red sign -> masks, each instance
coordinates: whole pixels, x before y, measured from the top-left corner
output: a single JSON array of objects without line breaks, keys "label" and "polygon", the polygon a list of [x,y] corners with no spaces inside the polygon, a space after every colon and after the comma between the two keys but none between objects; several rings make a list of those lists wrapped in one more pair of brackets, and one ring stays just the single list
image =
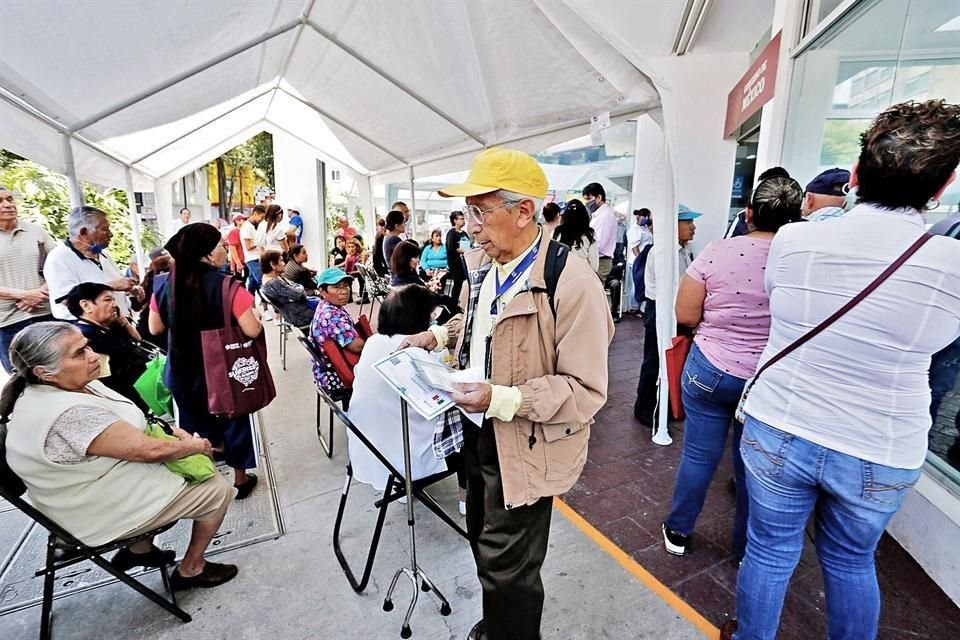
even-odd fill
[{"label": "red sign", "polygon": [[728,137],[774,96],[775,85],[782,32],[778,32],[768,44],[760,55],[753,63],[728,96],[728,100],[724,132],[724,137]]}]

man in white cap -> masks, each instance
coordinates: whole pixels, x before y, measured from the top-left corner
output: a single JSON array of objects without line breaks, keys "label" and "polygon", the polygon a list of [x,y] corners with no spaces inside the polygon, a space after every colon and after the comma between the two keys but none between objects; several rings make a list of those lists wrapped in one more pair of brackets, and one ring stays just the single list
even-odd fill
[{"label": "man in white cap", "polygon": [[614,331],[601,283],[587,263],[542,232],[536,220],[547,191],[546,176],[531,155],[516,151],[492,147],[476,157],[466,183],[440,189],[440,196],[466,198],[463,214],[479,248],[464,253],[468,275],[460,303],[467,312],[447,324],[407,339],[406,344],[428,348],[452,348],[459,366],[478,370],[479,383],[463,384],[451,396],[462,411],[446,414],[444,443],[454,449],[461,433],[467,476],[467,527],[483,593],[483,618],[469,633],[470,640],[536,640],[539,636],[544,596],[540,572],[548,544],[552,498],[569,490],[583,470],[592,419],[606,401],[608,347]]}]

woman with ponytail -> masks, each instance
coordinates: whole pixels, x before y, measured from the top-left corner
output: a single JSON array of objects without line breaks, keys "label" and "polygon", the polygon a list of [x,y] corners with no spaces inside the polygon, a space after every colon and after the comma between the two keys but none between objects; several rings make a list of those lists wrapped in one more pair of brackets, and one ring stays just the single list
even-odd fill
[{"label": "woman with ponytail", "polygon": [[208,398],[202,354],[201,331],[222,328],[224,321],[224,305],[230,305],[232,319],[247,337],[256,338],[262,331],[262,326],[255,312],[253,295],[241,287],[235,287],[232,300],[223,300],[222,283],[227,276],[218,270],[228,259],[219,233],[213,226],[203,223],[185,225],[164,245],[174,262],[168,277],[158,276],[154,284],[154,294],[150,305],[149,328],[154,335],[168,330],[168,357],[163,379],[172,392],[178,412],[178,423],[183,429],[209,439],[218,447],[222,445],[224,459],[234,470],[234,482],[238,492],[237,499],[246,498],[257,484],[257,477],[245,471],[255,466],[255,460],[249,416],[229,417],[211,415],[208,410]]},{"label": "woman with ponytail", "polygon": [[793,178],[777,176],[760,181],[746,210],[747,235],[711,242],[696,258],[681,279],[676,304],[677,323],[696,329],[696,336],[681,377],[683,406],[686,415],[683,448],[675,485],[671,510],[662,527],[666,551],[683,556],[704,502],[716,468],[724,452],[731,425],[733,463],[736,480],[737,504],[733,526],[733,551],[738,560],[743,557],[746,544],[747,499],[743,463],[738,452],[742,425],[734,420],[734,413],[746,382],[755,372],[770,330],[769,298],[764,288],[764,271],[772,240],[782,226],[801,219],[803,188]]},{"label": "woman with ponytail", "polygon": [[[5,463],[0,462],[4,483],[22,482],[34,507],[90,547],[141,535],[182,519],[194,520],[190,543],[178,569],[170,576],[173,589],[217,586],[237,576],[237,566],[205,562],[203,553],[218,530],[236,490],[219,473],[197,484],[189,484],[162,464],[196,454],[212,455],[211,442],[174,428],[175,439],[158,439],[147,436],[145,416],[132,402],[98,382],[101,361],[77,327],[64,322],[39,322],[19,332],[9,348],[14,372],[0,395],[0,451],[5,450]],[[111,561],[124,570],[137,566],[156,567],[174,563],[174,551],[160,549],[148,539],[120,549]]]}]

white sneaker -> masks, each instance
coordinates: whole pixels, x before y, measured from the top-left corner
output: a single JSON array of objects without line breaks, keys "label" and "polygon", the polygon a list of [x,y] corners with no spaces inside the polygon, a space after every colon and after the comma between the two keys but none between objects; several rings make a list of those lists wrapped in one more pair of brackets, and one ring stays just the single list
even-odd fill
[{"label": "white sneaker", "polygon": [[274,319],[274,313],[269,310],[265,310],[262,315],[261,318],[263,322],[272,322]]},{"label": "white sneaker", "polygon": [[458,506],[458,510],[460,514],[460,515],[465,516],[466,514],[466,505],[465,501],[460,500]]}]

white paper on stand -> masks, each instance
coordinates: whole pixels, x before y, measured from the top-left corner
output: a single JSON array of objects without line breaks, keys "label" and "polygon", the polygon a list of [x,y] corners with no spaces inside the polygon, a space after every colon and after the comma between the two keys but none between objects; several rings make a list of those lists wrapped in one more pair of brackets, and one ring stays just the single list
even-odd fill
[{"label": "white paper on stand", "polygon": [[408,349],[395,352],[374,364],[374,368],[407,402],[409,406],[426,419],[433,419],[454,406],[447,393],[434,387],[420,372],[417,365],[430,362],[430,355],[421,350]]}]

